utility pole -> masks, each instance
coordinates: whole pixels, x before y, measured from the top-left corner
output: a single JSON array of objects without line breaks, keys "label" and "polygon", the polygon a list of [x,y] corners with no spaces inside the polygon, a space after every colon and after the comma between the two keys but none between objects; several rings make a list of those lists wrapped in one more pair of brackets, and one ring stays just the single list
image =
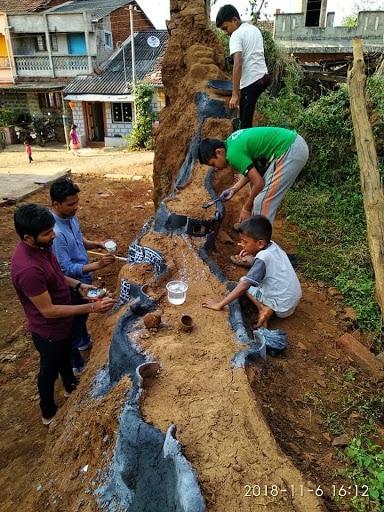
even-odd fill
[{"label": "utility pole", "polygon": [[[131,44],[131,50],[132,72],[132,90],[134,96],[135,88],[136,77],[135,64],[135,52],[134,35],[133,14],[133,10],[137,11],[136,7],[130,5],[128,9],[129,10],[130,18],[130,22]],[[136,120],[136,108],[135,99],[133,100],[134,120]]]}]

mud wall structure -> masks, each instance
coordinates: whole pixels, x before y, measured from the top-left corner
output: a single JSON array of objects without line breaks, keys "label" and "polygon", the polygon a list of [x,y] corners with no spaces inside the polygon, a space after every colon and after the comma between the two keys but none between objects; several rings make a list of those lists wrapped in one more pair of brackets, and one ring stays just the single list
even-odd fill
[{"label": "mud wall structure", "polygon": [[190,141],[196,134],[199,121],[194,100],[195,94],[209,89],[207,84],[209,80],[229,78],[224,70],[225,58],[223,46],[211,28],[210,15],[210,1],[198,0],[183,1],[179,0],[171,0],[170,4],[171,12],[171,19],[167,24],[170,37],[167,51],[164,57],[162,69],[162,77],[166,99],[166,106],[161,113],[159,126],[155,134],[154,187],[154,200],[156,208],[161,200],[171,191],[175,179],[184,160],[190,145]]}]

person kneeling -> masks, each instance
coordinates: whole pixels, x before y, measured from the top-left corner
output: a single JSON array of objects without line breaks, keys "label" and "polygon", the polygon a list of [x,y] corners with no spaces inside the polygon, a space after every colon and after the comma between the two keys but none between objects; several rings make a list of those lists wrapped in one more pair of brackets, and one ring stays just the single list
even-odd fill
[{"label": "person kneeling", "polygon": [[286,253],[276,243],[271,240],[272,234],[272,226],[268,219],[261,215],[256,215],[243,221],[239,227],[241,251],[240,256],[252,255],[254,259],[252,266],[246,275],[242,277],[236,287],[225,297],[220,302],[209,298],[202,303],[203,307],[218,311],[240,296],[246,295],[249,299],[258,309],[258,321],[255,328],[263,327],[267,328],[267,323],[271,316],[275,313],[277,317],[284,318],[292,315],[302,296],[301,287],[298,278]]}]

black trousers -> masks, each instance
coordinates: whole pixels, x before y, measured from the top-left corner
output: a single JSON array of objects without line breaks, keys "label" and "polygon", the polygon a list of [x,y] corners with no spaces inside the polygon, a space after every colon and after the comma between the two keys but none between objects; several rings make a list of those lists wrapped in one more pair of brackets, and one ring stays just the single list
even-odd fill
[{"label": "black trousers", "polygon": [[72,370],[71,357],[72,337],[62,340],[45,339],[32,332],[32,339],[34,344],[40,355],[40,368],[37,381],[40,398],[40,407],[44,418],[48,419],[56,415],[57,407],[54,400],[54,390],[55,382],[60,374],[66,391],[71,393],[77,384],[76,379]]},{"label": "black trousers", "polygon": [[253,123],[253,117],[257,101],[262,92],[267,88],[270,83],[270,77],[267,73],[265,76],[260,79],[246,87],[240,90],[240,128],[251,128]]}]

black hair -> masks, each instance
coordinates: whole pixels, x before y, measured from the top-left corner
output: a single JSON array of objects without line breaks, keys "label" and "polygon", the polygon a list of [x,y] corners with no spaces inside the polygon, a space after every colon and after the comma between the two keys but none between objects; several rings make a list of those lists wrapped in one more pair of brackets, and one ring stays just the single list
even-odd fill
[{"label": "black hair", "polygon": [[37,204],[31,203],[20,206],[14,213],[14,223],[15,229],[22,241],[25,235],[31,235],[35,240],[41,232],[46,231],[53,227],[55,223],[54,217],[47,207]]},{"label": "black hair", "polygon": [[71,126],[71,130],[78,128],[77,127],[77,125],[73,124]]},{"label": "black hair", "polygon": [[201,141],[199,145],[198,152],[198,157],[201,165],[202,164],[208,165],[208,161],[212,158],[216,158],[216,150],[221,148],[226,149],[225,142],[221,140],[213,138],[206,138]]},{"label": "black hair", "polygon": [[223,23],[226,22],[230,22],[235,17],[239,19],[239,22],[241,19],[238,11],[233,5],[229,4],[225,4],[227,5],[222,6],[219,10],[216,17],[216,27],[220,28]]},{"label": "black hair", "polygon": [[67,176],[64,176],[59,178],[53,182],[50,188],[50,196],[52,202],[56,201],[60,203],[66,200],[67,196],[72,196],[80,192],[80,188]]},{"label": "black hair", "polygon": [[247,219],[242,222],[239,227],[239,232],[244,234],[250,237],[255,240],[265,240],[267,245],[271,241],[272,233],[272,226],[268,218],[262,215],[255,215]]}]

